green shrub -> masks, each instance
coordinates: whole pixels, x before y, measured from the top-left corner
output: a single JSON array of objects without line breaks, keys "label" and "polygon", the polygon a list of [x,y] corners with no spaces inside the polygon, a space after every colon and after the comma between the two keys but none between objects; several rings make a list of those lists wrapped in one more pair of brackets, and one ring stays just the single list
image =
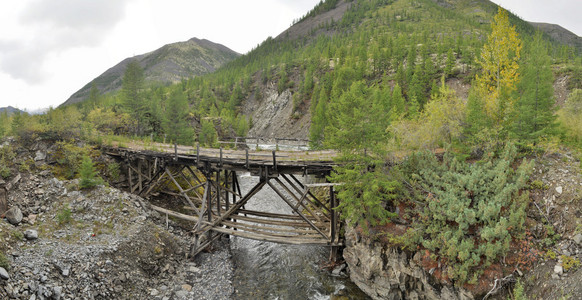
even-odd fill
[{"label": "green shrub", "polygon": [[88,150],[86,148],[80,147],[76,145],[71,142],[64,141],[60,141],[56,143],[57,149],[54,153],[54,157],[57,163],[54,167],[53,170],[56,176],[66,179],[73,179],[75,176],[79,168],[82,157],[87,154]]},{"label": "green shrub", "polygon": [[513,290],[513,297],[507,299],[510,300],[526,300],[528,299],[524,291],[524,287],[520,280],[516,280],[518,281],[516,282]]},{"label": "green shrub", "polygon": [[68,205],[65,205],[57,214],[56,216],[58,224],[61,225],[67,224],[71,222],[72,220],[72,213]]},{"label": "green shrub", "polygon": [[10,166],[13,165],[13,162],[16,156],[16,155],[11,146],[5,146],[0,148],[0,175],[3,179],[7,179],[8,178],[12,175],[12,172]]},{"label": "green shrub", "polygon": [[107,165],[107,170],[110,177],[113,181],[118,181],[120,177],[120,167],[118,163],[111,163]]},{"label": "green shrub", "polygon": [[4,268],[4,269],[8,270],[10,269],[10,265],[9,261],[5,255],[1,252],[0,253],[0,267]]},{"label": "green shrub", "polygon": [[519,193],[526,185],[528,177],[532,169],[532,162],[523,161],[516,171],[511,167],[516,158],[516,147],[508,146],[501,157],[472,164],[456,159],[453,155],[447,154],[441,163],[433,154],[427,152],[414,155],[399,167],[405,181],[410,183],[414,187],[412,191],[418,200],[416,210],[418,219],[412,222],[415,229],[409,238],[418,240],[419,244],[449,263],[449,277],[461,282],[477,278],[483,269],[507,252],[513,237],[518,238],[523,234],[523,229],[529,197],[528,192]]},{"label": "green shrub", "polygon": [[82,189],[86,189],[94,187],[103,183],[102,179],[97,175],[97,172],[90,157],[84,156],[81,164],[79,172],[80,178],[79,187]]}]

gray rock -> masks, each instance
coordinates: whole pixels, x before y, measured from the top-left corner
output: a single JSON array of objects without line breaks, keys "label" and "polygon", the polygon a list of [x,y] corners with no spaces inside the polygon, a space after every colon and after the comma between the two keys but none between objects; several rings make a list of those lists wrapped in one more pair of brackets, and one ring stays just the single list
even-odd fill
[{"label": "gray rock", "polygon": [[180,291],[175,292],[175,295],[177,299],[183,299],[187,297],[188,296],[188,292],[184,290],[180,290]]},{"label": "gray rock", "polygon": [[582,234],[580,233],[577,234],[573,237],[573,241],[577,244],[581,246],[582,246]]},{"label": "gray rock", "polygon": [[562,194],[563,190],[562,186],[559,186],[555,188],[556,191],[559,195]]},{"label": "gray rock", "polygon": [[24,232],[25,239],[26,238],[28,240],[34,240],[38,239],[38,232],[37,230],[29,229]]},{"label": "gray rock", "polygon": [[62,295],[62,287],[58,286],[55,286],[53,289],[53,293],[52,295],[53,299],[58,300],[60,300]]},{"label": "gray rock", "polygon": [[36,152],[34,160],[37,161],[45,160],[46,158],[46,152],[39,150],[37,151]]},{"label": "gray rock", "polygon": [[21,211],[18,207],[15,206],[6,211],[5,216],[9,223],[14,224],[12,225],[17,225],[22,221],[23,217],[23,215]]},{"label": "gray rock", "polygon": [[2,267],[0,267],[0,278],[7,280],[10,278],[10,277],[7,271]]},{"label": "gray rock", "polygon": [[563,276],[563,267],[560,265],[555,265],[554,269],[554,273],[561,276],[562,274]]},{"label": "gray rock", "polygon": [[332,271],[332,276],[339,276],[344,269],[345,269],[346,265],[347,264],[342,264],[338,266]]}]

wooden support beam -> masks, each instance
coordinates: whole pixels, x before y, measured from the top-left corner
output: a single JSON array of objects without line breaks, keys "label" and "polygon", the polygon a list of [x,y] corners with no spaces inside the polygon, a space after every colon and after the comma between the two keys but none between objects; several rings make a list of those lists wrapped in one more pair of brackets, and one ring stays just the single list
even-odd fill
[{"label": "wooden support beam", "polygon": [[[169,215],[183,220],[198,223],[199,219],[197,216],[193,216],[184,214],[167,209],[158,206],[152,205],[150,205],[151,208],[156,211],[160,212],[160,213]],[[202,221],[202,223],[207,224],[207,222]]]},{"label": "wooden support beam", "polygon": [[138,162],[138,178],[139,190],[140,192],[143,188],[143,183],[142,185],[143,180],[142,175],[142,159],[139,159]]},{"label": "wooden support beam", "polygon": [[205,190],[209,191],[206,193],[207,197],[207,201],[206,205],[207,209],[207,214],[208,222],[211,222],[212,220],[212,211],[211,213],[212,207],[212,198],[211,183],[209,179],[211,177],[207,176],[206,187],[206,189]]},{"label": "wooden support beam", "polygon": [[217,194],[216,201],[216,207],[218,214],[219,215],[220,215],[221,205],[221,194],[220,175],[220,171],[216,171],[216,196]]},{"label": "wooden support beam", "polygon": [[298,179],[291,174],[290,175],[301,188],[300,188],[291,181],[286,174],[281,174],[281,176],[290,186],[294,188],[297,192],[302,193],[302,189],[308,193],[313,200],[313,202],[314,202],[324,209],[325,209],[329,214],[330,210],[325,204],[318,200],[316,196],[311,193],[308,188],[301,183]]},{"label": "wooden support beam", "polygon": [[267,183],[288,205],[300,216],[313,228],[319,232],[322,236],[328,239],[329,239],[329,237],[307,218],[302,212],[297,209],[296,208],[295,210],[293,205],[268,179]]},{"label": "wooden support beam", "polygon": [[232,229],[222,228],[214,228],[213,231],[231,235],[236,236],[257,240],[264,241],[279,243],[284,244],[307,245],[327,245],[330,243],[325,239],[305,238],[295,237],[297,238],[282,237],[270,236],[262,234],[252,233],[240,231],[236,231]]},{"label": "wooden support beam", "polygon": [[130,191],[132,193],[134,193],[135,190],[134,189],[132,173],[132,168],[128,161],[128,175]]},{"label": "wooden support beam", "polygon": [[304,205],[302,201],[285,185],[283,183],[279,178],[274,178],[277,183],[286,190],[288,194],[292,196],[298,203],[298,206],[293,206],[292,208],[297,211],[298,211],[298,207],[301,206],[312,216],[319,222],[321,222],[321,220],[318,215],[313,212],[307,205]]},{"label": "wooden support beam", "polygon": [[[229,174],[228,170],[225,170],[224,173],[224,184],[227,191],[229,188]],[[230,207],[230,193],[227,192],[225,196],[225,205],[227,211]]]},{"label": "wooden support beam", "polygon": [[282,228],[266,227],[241,222],[235,223],[224,220],[221,224],[228,227],[237,228],[238,230],[255,233],[263,234],[269,236],[284,237],[293,238],[297,237],[308,238],[316,238],[320,239],[322,237],[316,231],[312,230],[302,230]]},{"label": "wooden support beam", "polygon": [[240,208],[250,200],[257,192],[261,190],[266,183],[266,181],[261,181],[255,185],[249,192],[230,208],[229,210],[212,222],[212,226],[206,226],[202,228],[200,233],[206,232],[227,218],[231,216],[234,212]]},{"label": "wooden support beam", "polygon": [[[159,185],[162,179],[165,175],[165,167],[160,167],[160,168],[152,178],[148,184],[145,186],[149,185],[149,187],[146,192],[144,196],[148,196],[153,189],[154,188]],[[151,185],[152,181],[156,178],[157,178],[157,180],[155,184]],[[141,192],[137,194],[141,196]]]},{"label": "wooden support beam", "polygon": [[169,170],[166,167],[165,172],[167,175],[179,190],[181,194],[196,212],[198,212],[197,208],[195,206],[191,200],[188,196],[184,191],[183,189],[176,180]]},{"label": "wooden support beam", "polygon": [[[305,222],[301,218],[301,220],[292,221],[292,220],[288,221],[284,221],[276,219],[258,218],[246,216],[235,214],[231,214],[229,217],[234,220],[238,220],[253,223],[268,225],[272,225],[289,227],[294,228],[303,227],[308,228],[312,228],[313,226]],[[317,224],[313,224],[318,228],[325,228],[328,226]]]},{"label": "wooden support beam", "polygon": [[330,196],[331,212],[330,221],[331,219],[330,233],[331,239],[331,243],[332,243],[336,240],[337,226],[337,213],[335,209],[336,207],[336,200],[333,188],[333,186],[329,186]]}]

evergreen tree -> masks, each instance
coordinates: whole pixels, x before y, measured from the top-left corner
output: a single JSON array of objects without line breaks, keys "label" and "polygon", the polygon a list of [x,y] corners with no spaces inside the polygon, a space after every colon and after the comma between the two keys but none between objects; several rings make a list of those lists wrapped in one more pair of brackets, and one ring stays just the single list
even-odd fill
[{"label": "evergreen tree", "polygon": [[405,100],[400,87],[397,83],[394,88],[393,88],[391,100],[392,104],[391,111],[391,120],[393,120],[397,119],[404,114],[406,108],[405,105]]},{"label": "evergreen tree", "polygon": [[86,189],[94,187],[103,183],[102,179],[97,175],[97,172],[90,157],[85,155],[82,159],[79,172],[80,178],[79,187],[82,189]]},{"label": "evergreen tree", "polygon": [[513,125],[512,132],[518,139],[536,143],[540,138],[550,133],[556,128],[554,103],[553,76],[550,59],[542,39],[541,33],[537,33],[531,45],[527,47],[523,65],[525,66],[520,84],[518,85],[519,97],[516,103],[515,112],[516,116]]},{"label": "evergreen tree", "polygon": [[415,71],[412,77],[408,94],[409,98],[410,99],[414,98],[421,107],[425,104],[424,98],[425,100],[425,94],[426,86],[423,80],[423,70],[422,65],[416,65]]},{"label": "evergreen tree", "polygon": [[329,125],[325,130],[325,145],[341,152],[337,160],[342,162],[341,166],[336,168],[330,178],[331,182],[339,182],[346,183],[338,187],[338,195],[342,200],[338,208],[341,212],[342,217],[348,220],[353,224],[360,224],[366,231],[367,227],[386,223],[394,214],[385,209],[386,205],[394,199],[394,191],[398,184],[390,180],[384,167],[384,142],[386,138],[386,131],[389,121],[382,113],[382,102],[371,99],[369,90],[362,81],[353,83],[348,92],[344,93],[338,100],[330,104],[334,114],[330,115]]},{"label": "evergreen tree", "polygon": [[449,48],[448,52],[447,53],[447,60],[446,60],[444,72],[447,78],[451,76],[453,73],[453,69],[455,65],[456,60],[454,55],[453,52],[452,48]]},{"label": "evergreen tree", "polygon": [[186,145],[192,144],[194,134],[193,130],[189,125],[187,120],[189,109],[188,103],[185,94],[179,89],[175,89],[170,96],[168,100],[164,122],[164,130],[167,134],[170,141]]},{"label": "evergreen tree", "polygon": [[327,112],[327,97],[325,91],[325,89],[321,89],[319,97],[312,119],[310,129],[310,143],[313,148],[319,148],[322,146],[324,135],[324,130],[326,126],[327,122],[326,114]]},{"label": "evergreen tree", "polygon": [[201,130],[199,136],[199,142],[201,145],[208,146],[214,146],[217,142],[218,135],[217,134],[216,130],[212,121],[210,121],[202,120],[201,125]]},{"label": "evergreen tree", "polygon": [[143,97],[144,81],[144,75],[143,70],[137,61],[134,60],[129,62],[126,68],[122,81],[122,88],[121,93],[124,107],[126,111],[133,119],[135,123],[134,133],[139,134],[143,134],[143,129],[144,117],[146,113],[146,104]]}]

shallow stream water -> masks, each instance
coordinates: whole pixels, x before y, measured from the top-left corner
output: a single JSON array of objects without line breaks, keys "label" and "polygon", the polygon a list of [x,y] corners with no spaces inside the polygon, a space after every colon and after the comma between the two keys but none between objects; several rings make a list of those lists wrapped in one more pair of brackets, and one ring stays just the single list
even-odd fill
[{"label": "shallow stream water", "polygon": [[[346,277],[333,277],[327,270],[322,270],[321,266],[328,260],[330,251],[329,247],[300,245],[288,245],[259,241],[236,237],[231,237],[231,249],[235,266],[234,279],[235,299],[359,299],[370,299],[362,292]],[[270,187],[266,186],[245,205],[245,208],[277,213],[291,214],[291,209]],[[243,195],[258,182],[259,178],[243,174],[239,179]]]}]

